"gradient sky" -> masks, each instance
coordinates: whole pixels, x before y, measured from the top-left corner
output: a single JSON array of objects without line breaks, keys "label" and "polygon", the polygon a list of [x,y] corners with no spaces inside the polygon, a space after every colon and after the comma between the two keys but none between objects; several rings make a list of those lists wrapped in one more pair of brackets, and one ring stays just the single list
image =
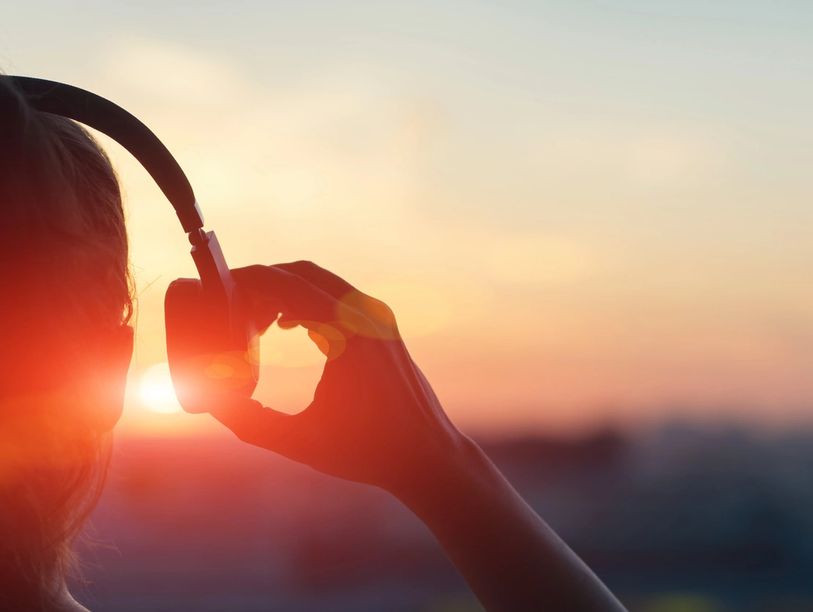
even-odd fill
[{"label": "gradient sky", "polygon": [[[605,423],[640,424],[670,419],[743,420],[785,425],[813,419],[813,283],[811,279],[813,212],[813,4],[806,2],[575,0],[552,2],[318,2],[12,2],[0,0],[0,68],[75,83],[118,101],[150,125],[180,160],[233,266],[310,258],[393,305],[410,348],[454,418],[471,428],[574,428]],[[112,143],[110,150],[125,186],[139,303],[133,390],[149,366],[165,361],[162,310],[163,291],[173,278],[194,273],[186,242],[169,206],[144,171]],[[258,396],[288,411],[307,403],[320,361],[302,333],[273,330],[264,343],[266,369]],[[134,394],[125,420],[134,428],[147,417]]]}]

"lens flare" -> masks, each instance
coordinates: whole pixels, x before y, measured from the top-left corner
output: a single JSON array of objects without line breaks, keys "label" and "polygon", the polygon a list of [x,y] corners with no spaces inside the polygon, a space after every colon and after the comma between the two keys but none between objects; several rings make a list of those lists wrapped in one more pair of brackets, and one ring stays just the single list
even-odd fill
[{"label": "lens flare", "polygon": [[153,412],[166,414],[180,412],[182,409],[176,397],[171,378],[168,363],[162,362],[149,367],[140,378],[139,385],[139,397],[143,407]]}]

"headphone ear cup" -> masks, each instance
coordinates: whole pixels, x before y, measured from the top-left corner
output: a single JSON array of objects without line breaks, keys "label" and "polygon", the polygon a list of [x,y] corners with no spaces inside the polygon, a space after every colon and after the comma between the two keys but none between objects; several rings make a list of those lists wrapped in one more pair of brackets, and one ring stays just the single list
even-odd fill
[{"label": "headphone ear cup", "polygon": [[177,279],[169,285],[165,298],[165,315],[167,350],[170,372],[177,397],[184,410],[193,413],[207,412],[225,398],[236,396],[249,397],[256,386],[258,375],[257,338],[248,330],[234,329],[233,312],[234,305],[206,294],[201,282],[196,279]]},{"label": "headphone ear cup", "polygon": [[197,413],[206,412],[208,390],[204,388],[206,382],[207,356],[211,350],[211,339],[207,340],[214,332],[211,327],[214,318],[213,313],[207,311],[207,304],[204,298],[201,282],[195,279],[177,279],[170,284],[165,295],[165,320],[168,362],[175,392],[181,406],[188,412]]}]

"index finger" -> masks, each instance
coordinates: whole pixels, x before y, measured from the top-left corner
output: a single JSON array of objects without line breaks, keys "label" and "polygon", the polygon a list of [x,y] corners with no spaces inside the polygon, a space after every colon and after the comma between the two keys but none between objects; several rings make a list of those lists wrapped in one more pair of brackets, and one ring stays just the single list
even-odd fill
[{"label": "index finger", "polygon": [[345,296],[358,290],[343,278],[330,271],[325,269],[310,261],[302,260],[287,263],[275,264],[275,267],[292,273],[299,276],[340,301]]},{"label": "index finger", "polygon": [[306,320],[328,323],[335,320],[337,308],[339,303],[335,298],[299,276],[275,266],[256,265],[232,270],[232,274],[240,287],[256,298],[267,300],[271,303],[278,303],[287,319]]}]

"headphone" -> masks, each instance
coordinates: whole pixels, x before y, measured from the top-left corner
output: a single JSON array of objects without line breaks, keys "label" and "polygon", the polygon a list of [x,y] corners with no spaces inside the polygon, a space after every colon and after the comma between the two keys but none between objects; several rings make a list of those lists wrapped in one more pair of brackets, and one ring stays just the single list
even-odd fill
[{"label": "headphone", "polygon": [[259,334],[229,269],[215,233],[203,230],[204,220],[190,183],[177,161],[153,132],[132,114],[105,98],[71,85],[36,78],[16,76],[0,76],[9,80],[26,98],[31,107],[38,111],[62,116],[84,124],[109,136],[133,155],[149,173],[172,205],[192,247],[191,252],[200,279],[183,278],[172,281],[167,290],[164,303],[168,361],[174,388],[181,404],[187,412],[206,412],[206,407],[226,395],[251,396],[259,379]]}]

